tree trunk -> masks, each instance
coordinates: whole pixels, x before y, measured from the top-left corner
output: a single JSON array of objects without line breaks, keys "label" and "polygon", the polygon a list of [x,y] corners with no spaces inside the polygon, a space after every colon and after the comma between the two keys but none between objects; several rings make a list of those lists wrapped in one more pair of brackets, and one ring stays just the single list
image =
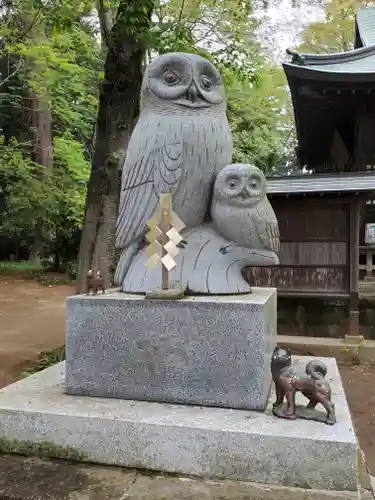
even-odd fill
[{"label": "tree trunk", "polygon": [[[49,108],[45,101],[35,93],[34,89],[28,89],[28,96],[30,119],[30,133],[33,146],[32,158],[34,162],[42,167],[38,174],[41,179],[45,175],[49,175],[53,165],[52,121],[52,116]],[[33,241],[30,252],[29,259],[30,262],[37,263],[40,261],[40,254],[43,244],[43,221],[36,221],[35,228],[33,232]]]},{"label": "tree trunk", "polygon": [[104,71],[104,79],[100,91],[98,116],[96,126],[95,149],[87,194],[84,224],[80,248],[77,278],[77,293],[82,293],[85,288],[85,279],[89,269],[100,270],[104,278],[106,289],[110,286],[114,263],[116,222],[119,196],[119,166],[122,166],[125,156],[128,142],[138,114],[143,62],[145,52],[143,38],[149,32],[153,2],[149,0],[128,0],[120,2],[115,23],[108,38],[108,47]]}]

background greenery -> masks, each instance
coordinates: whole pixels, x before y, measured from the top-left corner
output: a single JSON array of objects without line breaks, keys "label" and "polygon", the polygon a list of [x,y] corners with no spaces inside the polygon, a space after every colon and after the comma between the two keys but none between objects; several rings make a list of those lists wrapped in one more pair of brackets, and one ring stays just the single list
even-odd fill
[{"label": "background greenery", "polygon": [[[283,70],[262,47],[258,38],[251,2],[246,0],[67,0],[61,2],[55,0],[0,0],[0,259],[30,260],[36,261],[41,257],[45,265],[75,273],[84,217],[87,189],[93,193],[100,182],[94,172],[102,169],[101,177],[110,176],[110,169],[119,167],[126,147],[107,147],[103,142],[113,142],[113,128],[104,133],[100,110],[109,101],[101,100],[105,92],[114,94],[123,83],[113,64],[136,64],[131,60],[137,48],[145,63],[159,53],[176,50],[200,53],[214,61],[220,68],[225,78],[228,100],[228,114],[234,138],[234,161],[255,163],[267,174],[284,174],[297,169],[294,153],[295,144],[293,115]],[[361,2],[350,0],[333,0],[326,8],[326,22],[311,24],[302,34],[301,50],[315,52],[347,50],[353,46],[354,14]],[[98,249],[98,244],[93,240],[90,256],[82,267],[84,272],[98,253],[99,263],[111,245]],[[106,233],[113,233],[113,213],[107,217],[105,207],[94,216],[106,225]],[[133,123],[125,113],[120,119],[129,122],[116,127],[131,130]],[[100,148],[105,150],[105,159],[95,161],[94,156]],[[86,203],[86,212],[92,209],[92,203],[103,203],[98,201]],[[118,40],[126,40],[119,49]],[[92,183],[87,185],[91,171]],[[131,102],[135,110],[139,103]]]}]

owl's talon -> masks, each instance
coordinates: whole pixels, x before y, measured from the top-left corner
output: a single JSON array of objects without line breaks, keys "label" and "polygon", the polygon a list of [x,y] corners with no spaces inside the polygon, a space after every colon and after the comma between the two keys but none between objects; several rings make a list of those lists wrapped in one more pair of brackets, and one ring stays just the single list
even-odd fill
[{"label": "owl's talon", "polygon": [[220,247],[219,252],[223,255],[227,254],[228,253],[228,249],[229,245],[225,246]]}]

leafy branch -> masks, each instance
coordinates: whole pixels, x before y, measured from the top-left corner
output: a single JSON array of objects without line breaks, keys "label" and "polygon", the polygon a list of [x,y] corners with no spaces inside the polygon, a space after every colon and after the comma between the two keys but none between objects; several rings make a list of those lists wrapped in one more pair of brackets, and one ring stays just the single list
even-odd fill
[{"label": "leafy branch", "polygon": [[4,85],[13,78],[16,74],[21,68],[23,64],[23,60],[22,57],[20,57],[17,65],[14,69],[10,71],[4,79],[0,81],[0,87]]}]

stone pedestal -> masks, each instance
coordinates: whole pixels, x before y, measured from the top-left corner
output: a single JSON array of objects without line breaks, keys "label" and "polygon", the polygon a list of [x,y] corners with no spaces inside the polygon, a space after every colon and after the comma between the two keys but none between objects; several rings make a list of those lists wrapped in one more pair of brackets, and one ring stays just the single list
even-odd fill
[{"label": "stone pedestal", "polygon": [[83,295],[70,297],[67,302],[68,310],[66,354],[66,388],[67,394],[210,406],[215,406],[240,409],[265,409],[271,383],[270,360],[276,341],[277,298],[275,289],[255,288],[251,294],[232,296],[194,296],[175,301],[147,300],[142,296],[132,295],[117,292],[93,297]]},{"label": "stone pedestal", "polygon": [[[322,359],[327,366],[336,408],[337,424],[331,427],[320,422],[304,420],[290,421],[274,417],[271,411],[274,394],[264,412],[215,408],[114,399],[65,395],[63,362],[0,390],[0,451],[11,451],[33,455],[37,453],[89,462],[189,475],[205,478],[227,479],[294,488],[290,492],[286,490],[278,499],[296,499],[294,487],[321,491],[319,495],[310,497],[309,493],[300,493],[299,499],[332,499],[327,490],[342,492],[341,500],[352,499],[351,492],[358,494],[357,471],[357,442],[335,359]],[[264,499],[262,495],[243,494],[233,495],[234,499]],[[296,357],[295,361],[301,370],[311,358]],[[221,498],[222,489],[216,495],[198,496],[193,499]],[[297,405],[306,405],[307,400],[298,392]],[[321,407],[322,419],[326,412]]]}]

